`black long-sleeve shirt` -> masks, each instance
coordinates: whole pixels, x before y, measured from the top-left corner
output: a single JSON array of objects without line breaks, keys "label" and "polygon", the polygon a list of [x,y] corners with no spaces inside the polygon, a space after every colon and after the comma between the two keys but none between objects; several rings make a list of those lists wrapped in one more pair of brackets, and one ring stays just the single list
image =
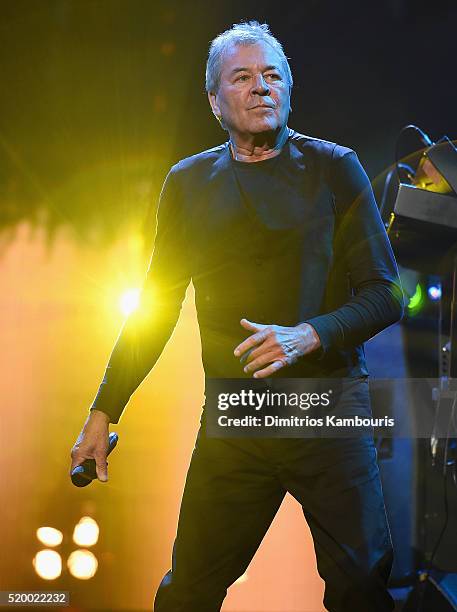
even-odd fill
[{"label": "black long-sleeve shirt", "polygon": [[403,297],[395,260],[378,211],[369,180],[352,149],[290,131],[290,137],[277,157],[253,163],[234,161],[227,143],[185,159],[173,166],[165,181],[159,201],[155,244],[143,289],[140,309],[128,318],[117,340],[97,395],[91,407],[106,412],[116,424],[131,395],[155,364],[174,328],[188,284],[193,280],[202,345],[202,357],[206,377],[227,378],[248,378],[232,350],[250,334],[239,323],[243,317],[255,322],[292,326],[302,322],[309,322],[318,333],[322,345],[320,349],[279,370],[274,376],[293,378],[350,377],[368,375],[362,343],[402,317]]}]

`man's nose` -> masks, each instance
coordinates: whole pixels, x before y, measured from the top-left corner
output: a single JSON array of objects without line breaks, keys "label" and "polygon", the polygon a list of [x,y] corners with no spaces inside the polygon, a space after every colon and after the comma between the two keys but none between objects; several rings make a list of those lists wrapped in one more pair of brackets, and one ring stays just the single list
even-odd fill
[{"label": "man's nose", "polygon": [[252,93],[254,93],[260,95],[267,95],[270,93],[270,89],[263,76],[264,75],[257,75],[254,80],[253,82]]}]

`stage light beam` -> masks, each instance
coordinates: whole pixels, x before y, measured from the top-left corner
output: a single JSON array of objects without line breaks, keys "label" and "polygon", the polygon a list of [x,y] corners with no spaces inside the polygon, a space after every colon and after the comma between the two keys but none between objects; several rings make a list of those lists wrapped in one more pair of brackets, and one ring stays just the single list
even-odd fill
[{"label": "stage light beam", "polygon": [[126,316],[128,316],[137,309],[140,303],[140,298],[141,290],[137,288],[133,288],[126,291],[121,295],[119,302],[119,307],[122,313]]},{"label": "stage light beam", "polygon": [[97,543],[99,535],[99,527],[96,521],[90,517],[86,516],[81,518],[79,522],[76,525],[73,532],[73,541],[79,546],[87,547],[95,545]]},{"label": "stage light beam", "polygon": [[71,575],[78,579],[87,580],[94,576],[98,567],[98,561],[94,554],[88,550],[81,549],[72,552],[69,556],[67,561],[67,565]]},{"label": "stage light beam", "polygon": [[49,580],[53,580],[59,577],[62,571],[62,560],[60,555],[57,551],[46,549],[38,552],[33,559],[33,565],[36,572],[42,579]]},{"label": "stage light beam", "polygon": [[50,527],[41,527],[37,529],[36,535],[39,541],[46,546],[52,547],[59,546],[63,540],[63,536],[62,532],[57,529]]}]

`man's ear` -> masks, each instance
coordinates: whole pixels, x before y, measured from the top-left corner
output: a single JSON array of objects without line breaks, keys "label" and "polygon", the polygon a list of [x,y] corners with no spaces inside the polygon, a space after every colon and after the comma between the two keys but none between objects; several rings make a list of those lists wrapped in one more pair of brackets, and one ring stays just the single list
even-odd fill
[{"label": "man's ear", "polygon": [[213,113],[216,118],[220,123],[222,119],[221,111],[217,103],[217,97],[216,93],[212,92],[208,92],[208,99]]}]

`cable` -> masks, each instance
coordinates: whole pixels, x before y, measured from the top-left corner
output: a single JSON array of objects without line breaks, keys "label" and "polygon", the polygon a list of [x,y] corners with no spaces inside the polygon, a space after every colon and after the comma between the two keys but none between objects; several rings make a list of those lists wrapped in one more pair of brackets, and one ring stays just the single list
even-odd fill
[{"label": "cable", "polygon": [[395,144],[395,165],[397,172],[397,178],[400,183],[399,164],[399,145],[400,139],[403,133],[410,130],[414,130],[419,134],[420,140],[424,147],[425,148],[432,146],[433,142],[426,133],[417,126],[413,124],[408,124],[401,129],[397,136]]},{"label": "cable", "polygon": [[391,169],[386,176],[380,203],[379,210],[381,217],[383,216],[384,210],[387,200],[389,189],[392,182],[393,177],[397,177],[398,180],[399,173],[399,169],[405,170],[408,177],[411,181],[414,177],[414,169],[410,166],[406,164],[400,162],[397,166]]},{"label": "cable", "polygon": [[[379,208],[380,214],[382,218],[382,216],[386,201],[387,197],[388,189],[390,185],[392,178],[396,171],[396,167],[395,169],[391,169],[388,173],[385,180],[383,191]],[[398,170],[397,173],[398,175]]]}]

